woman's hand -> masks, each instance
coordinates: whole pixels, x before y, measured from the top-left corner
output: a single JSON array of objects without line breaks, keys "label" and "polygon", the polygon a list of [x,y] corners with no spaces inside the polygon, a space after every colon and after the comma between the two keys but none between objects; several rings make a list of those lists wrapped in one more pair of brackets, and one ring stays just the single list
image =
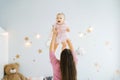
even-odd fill
[{"label": "woman's hand", "polygon": [[53,35],[57,35],[57,30],[53,25],[52,29]]},{"label": "woman's hand", "polygon": [[57,31],[54,27],[54,25],[52,29],[53,34],[52,35],[52,39],[50,45],[49,51],[52,52],[50,51],[55,52],[55,45],[57,33]]}]

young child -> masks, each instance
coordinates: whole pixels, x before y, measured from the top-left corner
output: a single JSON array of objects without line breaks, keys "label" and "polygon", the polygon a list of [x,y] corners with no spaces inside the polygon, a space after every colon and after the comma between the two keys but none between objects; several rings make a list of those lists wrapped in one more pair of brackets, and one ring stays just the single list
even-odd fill
[{"label": "young child", "polygon": [[68,37],[67,33],[71,31],[70,30],[68,26],[66,25],[65,20],[65,15],[62,13],[58,13],[56,16],[56,22],[53,26],[54,30],[55,28],[57,32],[57,35],[55,45],[55,51],[56,49],[61,42],[62,46],[62,50],[66,48],[66,44],[67,42],[69,46],[70,45],[70,41]]}]

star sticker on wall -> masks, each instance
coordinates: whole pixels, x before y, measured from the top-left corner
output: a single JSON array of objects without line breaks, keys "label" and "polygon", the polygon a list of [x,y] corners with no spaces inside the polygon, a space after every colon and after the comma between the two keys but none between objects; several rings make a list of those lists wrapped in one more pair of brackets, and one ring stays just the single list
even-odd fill
[{"label": "star sticker on wall", "polygon": [[38,49],[38,53],[42,53],[42,49]]},{"label": "star sticker on wall", "polygon": [[16,56],[17,59],[21,57],[20,56],[18,53]]},{"label": "star sticker on wall", "polygon": [[79,55],[83,56],[86,52],[84,48],[77,47],[79,48],[76,50],[77,55]]},{"label": "star sticker on wall", "polygon": [[26,42],[25,43],[25,47],[31,47],[32,46],[32,42],[28,41]]},{"label": "star sticker on wall", "polygon": [[38,39],[42,37],[41,36],[40,34],[36,34],[36,38]]},{"label": "star sticker on wall", "polygon": [[89,33],[93,32],[93,28],[90,26],[89,28],[88,26],[87,32]]},{"label": "star sticker on wall", "polygon": [[29,37],[25,37],[24,40],[27,41],[29,40]]},{"label": "star sticker on wall", "polygon": [[84,37],[86,34],[82,32],[79,32],[78,35],[80,38]]},{"label": "star sticker on wall", "polygon": [[100,68],[101,67],[99,63],[95,62],[97,63],[94,63],[95,69],[96,67],[97,72],[99,72]]}]

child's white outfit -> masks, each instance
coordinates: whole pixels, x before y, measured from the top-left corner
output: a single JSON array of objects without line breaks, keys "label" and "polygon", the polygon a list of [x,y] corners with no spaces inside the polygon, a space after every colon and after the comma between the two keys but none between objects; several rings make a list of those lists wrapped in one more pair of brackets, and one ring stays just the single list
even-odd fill
[{"label": "child's white outfit", "polygon": [[58,33],[56,39],[56,43],[58,44],[62,42],[65,42],[68,38],[67,31],[66,30],[68,26],[64,23],[65,24],[57,24],[57,22],[54,26],[54,27],[57,31]]}]

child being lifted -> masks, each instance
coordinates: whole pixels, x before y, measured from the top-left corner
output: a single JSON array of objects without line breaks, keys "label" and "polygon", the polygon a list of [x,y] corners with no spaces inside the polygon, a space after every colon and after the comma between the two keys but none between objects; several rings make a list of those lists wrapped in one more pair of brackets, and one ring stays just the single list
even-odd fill
[{"label": "child being lifted", "polygon": [[62,50],[66,48],[67,44],[66,46],[66,42],[69,46],[70,45],[70,41],[68,37],[68,34],[66,33],[70,32],[70,30],[68,26],[66,25],[65,21],[65,17],[64,13],[58,13],[56,16],[56,22],[53,26],[54,30],[55,28],[57,32],[56,43],[55,41],[55,45],[54,49],[55,47],[55,51],[60,43],[62,44]]}]

